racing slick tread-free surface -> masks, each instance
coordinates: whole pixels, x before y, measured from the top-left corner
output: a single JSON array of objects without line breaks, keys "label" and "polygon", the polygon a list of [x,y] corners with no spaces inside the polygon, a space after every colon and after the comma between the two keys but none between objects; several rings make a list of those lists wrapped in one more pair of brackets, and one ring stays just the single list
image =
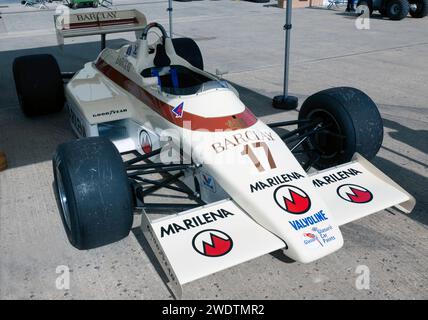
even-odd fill
[{"label": "racing slick tread-free surface", "polygon": [[29,55],[16,58],[13,63],[13,71],[16,89],[21,108],[25,115],[30,117],[39,115],[48,114],[61,111],[64,105],[65,99],[63,84],[59,67],[54,57],[49,54],[40,54],[36,55]]},{"label": "racing slick tread-free surface", "polygon": [[53,158],[53,167],[55,179],[55,189],[57,197],[59,196],[58,187],[58,181],[62,181],[63,191],[66,197],[71,227],[67,226],[60,200],[58,202],[61,216],[68,238],[72,245],[79,249],[89,249],[112,243],[120,240],[128,235],[132,226],[133,217],[132,196],[128,179],[121,156],[113,144],[108,139],[99,137],[92,137],[69,142],[59,145]]},{"label": "racing slick tread-free surface", "polygon": [[416,1],[412,1],[409,3],[417,5],[416,6],[416,10],[410,10],[410,15],[415,18],[420,18],[424,17],[428,15],[428,0],[418,0]]},{"label": "racing slick tread-free surface", "polygon": [[187,38],[176,38],[172,40],[176,54],[187,61],[192,65],[202,71],[204,67],[202,54],[199,47],[193,39]]},{"label": "racing slick tread-free surface", "polygon": [[[364,157],[369,160],[373,159],[382,145],[383,137],[383,122],[377,107],[370,97],[363,92],[357,89],[349,87],[338,87],[324,90],[314,94],[305,100],[299,112],[299,119],[306,119],[317,110],[328,113],[334,120],[340,128],[341,134],[345,136],[343,144],[342,149],[334,157],[322,157],[314,166],[319,169],[323,169],[351,161],[355,152],[359,153]],[[317,143],[312,138],[310,143]]]}]

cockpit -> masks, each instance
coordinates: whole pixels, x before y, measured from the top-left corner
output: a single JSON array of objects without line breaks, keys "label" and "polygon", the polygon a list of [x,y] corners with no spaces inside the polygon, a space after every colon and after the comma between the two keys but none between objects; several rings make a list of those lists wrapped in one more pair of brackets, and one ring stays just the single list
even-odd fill
[{"label": "cockpit", "polygon": [[184,66],[178,65],[171,65],[171,66],[147,68],[140,74],[144,77],[157,77],[157,83],[161,90],[163,92],[174,95],[191,95],[204,92],[213,89],[230,88],[229,84],[225,81],[219,80],[214,80],[192,70]]},{"label": "cockpit", "polygon": [[[174,58],[172,58],[167,54],[165,46],[166,34],[162,26],[156,24],[148,26],[147,30],[153,27],[159,28],[163,34],[162,42],[156,44],[155,48],[149,51],[148,55],[154,55],[152,59],[153,63],[151,67],[144,68],[140,74],[144,78],[149,78],[156,79],[158,85],[162,92],[173,95],[191,95],[204,92],[213,89],[232,88],[226,81],[207,76],[202,73],[197,72],[185,66],[174,63]],[[146,35],[143,33],[143,39],[146,40]]]}]

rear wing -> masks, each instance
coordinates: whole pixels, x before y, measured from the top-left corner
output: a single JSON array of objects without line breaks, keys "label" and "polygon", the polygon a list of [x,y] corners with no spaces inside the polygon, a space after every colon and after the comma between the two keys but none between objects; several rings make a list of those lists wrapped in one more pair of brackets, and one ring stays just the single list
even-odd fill
[{"label": "rear wing", "polygon": [[147,24],[145,15],[137,10],[133,9],[131,10],[114,10],[90,12],[70,13],[66,10],[60,14],[54,15],[54,20],[58,43],[60,45],[64,45],[64,38],[76,37],[81,36],[101,35],[101,46],[103,50],[105,47],[105,34],[135,31],[137,38]]}]

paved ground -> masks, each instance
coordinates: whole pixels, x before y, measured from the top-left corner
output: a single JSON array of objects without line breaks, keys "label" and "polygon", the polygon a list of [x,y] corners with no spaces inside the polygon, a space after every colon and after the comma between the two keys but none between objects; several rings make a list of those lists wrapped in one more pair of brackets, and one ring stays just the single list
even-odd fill
[{"label": "paved ground", "polygon": [[[428,180],[428,68],[425,60],[428,55],[428,19],[408,19],[398,22],[373,18],[369,30],[356,30],[355,19],[340,12],[316,9],[299,9],[294,11],[290,91],[302,100],[315,91],[339,85],[355,86],[365,91],[377,102],[384,120],[385,130],[384,144],[374,163],[417,198],[417,206],[410,216],[395,212],[383,212],[342,227],[345,243],[342,250],[317,262],[305,265],[283,261],[279,255],[267,255],[187,285],[184,297],[192,299],[240,298],[245,299],[428,299],[428,293],[428,194],[427,190]],[[17,6],[4,9],[0,23],[0,149],[7,153],[10,168],[0,174],[0,299],[71,299],[163,299],[172,298],[153,263],[153,257],[137,228],[127,239],[108,247],[82,252],[73,249],[66,240],[52,192],[51,156],[57,144],[74,138],[64,113],[30,120],[22,116],[18,108],[11,73],[11,63],[16,56],[38,52],[53,53],[64,71],[76,70],[97,54],[98,44],[93,37],[68,40],[63,52],[56,47],[52,23],[52,11],[23,10]],[[208,71],[220,67],[229,70],[228,79],[237,85],[246,104],[259,116],[268,121],[294,118],[298,112],[280,112],[270,107],[271,97],[281,92],[282,79],[284,11],[275,7],[236,1],[200,1],[184,3],[174,2],[175,34],[195,37],[202,50]],[[147,13],[148,20],[166,23],[165,1],[153,1],[133,6]],[[71,270],[71,288],[67,292],[55,289],[57,265],[68,265]],[[370,270],[370,289],[356,290],[356,267],[365,264]],[[122,44],[127,35],[117,35],[109,44],[113,46]]]}]

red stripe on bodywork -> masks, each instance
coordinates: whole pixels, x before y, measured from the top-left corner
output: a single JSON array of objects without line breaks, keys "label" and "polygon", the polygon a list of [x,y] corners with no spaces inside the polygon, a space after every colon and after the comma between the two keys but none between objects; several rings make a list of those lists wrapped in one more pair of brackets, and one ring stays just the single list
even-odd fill
[{"label": "red stripe on bodywork", "polygon": [[183,123],[186,122],[186,128],[190,124],[190,130],[206,130],[210,131],[223,130],[235,130],[247,128],[251,126],[257,122],[257,119],[247,107],[242,113],[221,117],[213,117],[207,118],[184,111],[184,112],[181,118],[177,118],[172,111],[173,107],[152,95],[126,76],[114,68],[102,59],[101,58],[95,64],[96,68],[111,80],[141,101],[168,121],[178,126],[183,127]]}]

